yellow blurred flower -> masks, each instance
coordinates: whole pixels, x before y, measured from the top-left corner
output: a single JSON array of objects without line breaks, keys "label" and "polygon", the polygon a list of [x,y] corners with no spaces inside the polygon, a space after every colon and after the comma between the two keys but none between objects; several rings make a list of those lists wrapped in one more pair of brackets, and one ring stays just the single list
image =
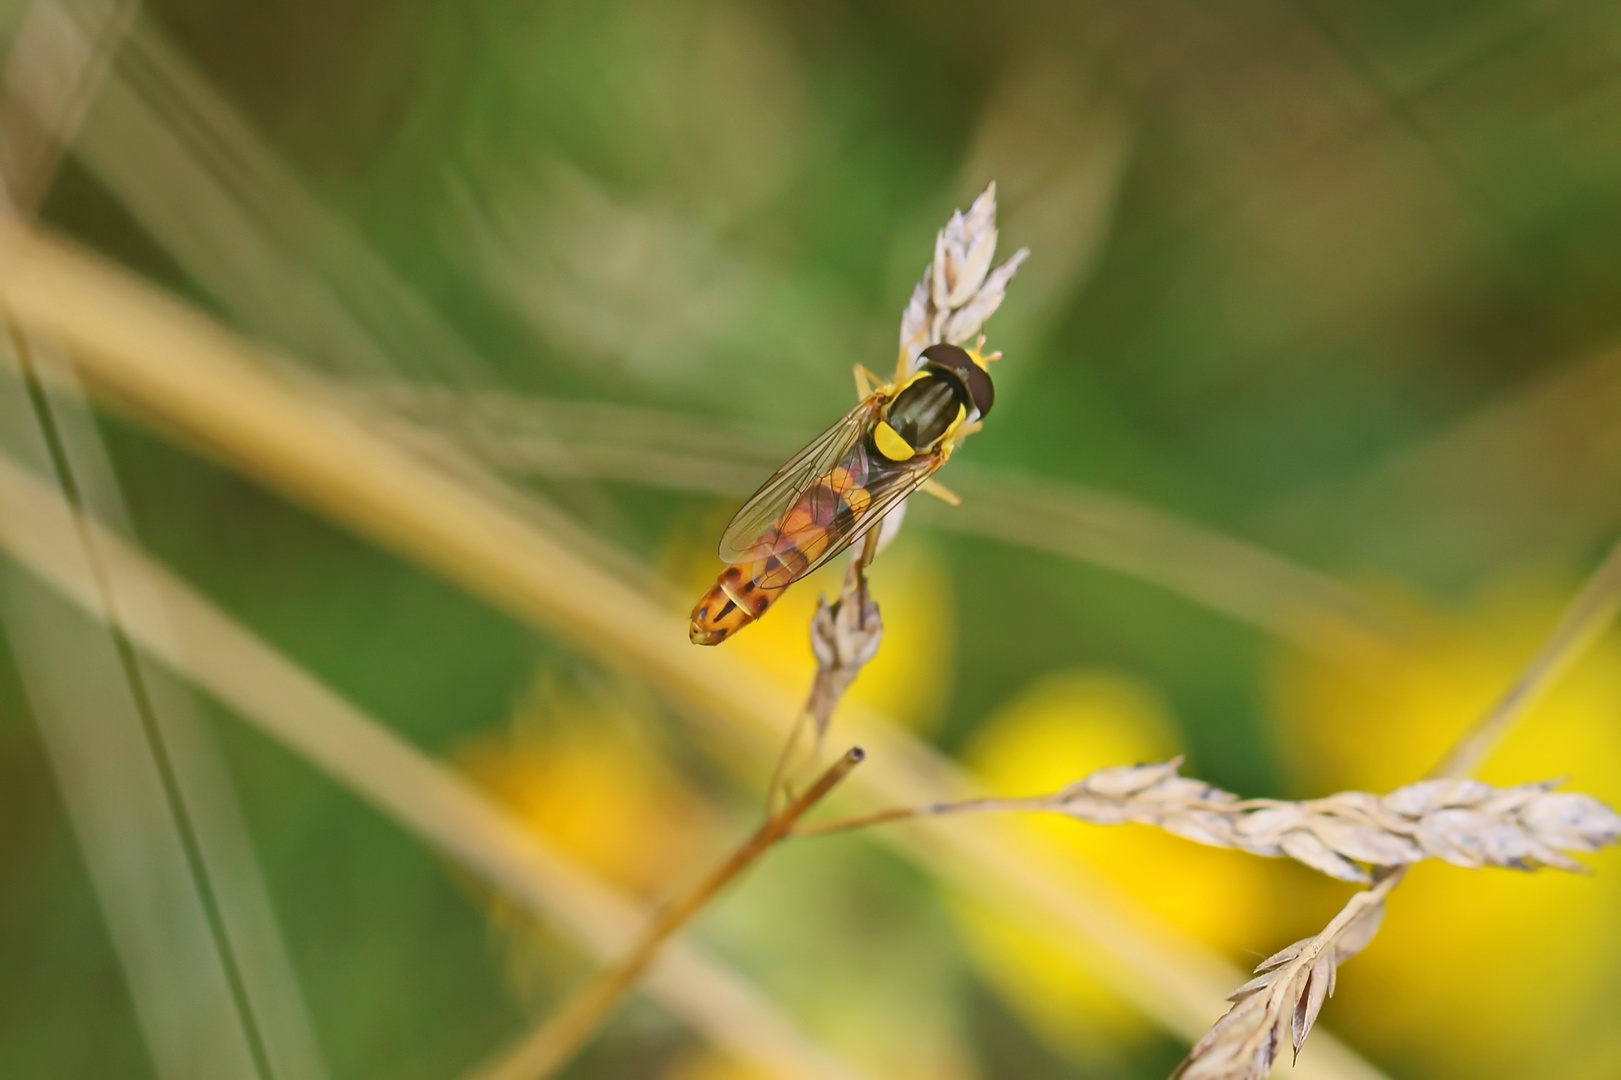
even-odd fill
[{"label": "yellow blurred flower", "polygon": [[[516,706],[510,726],[461,747],[454,756],[463,771],[532,830],[541,841],[623,891],[648,899],[666,894],[673,881],[689,880],[713,851],[719,819],[699,793],[646,739],[652,725],[625,707],[559,689],[542,677]],[[579,960],[574,948],[565,948],[528,914],[497,895],[472,887],[487,905],[491,926],[502,935],[511,987],[519,999],[536,1004],[553,1001],[560,985],[579,977],[569,966]]]},{"label": "yellow blurred flower", "polygon": [[[1025,839],[1055,871],[1114,885],[1137,907],[1206,944],[1230,952],[1268,939],[1266,888],[1278,866],[1243,854],[1209,848],[1142,826],[1101,827],[1035,815],[1019,820]],[[1165,703],[1150,688],[1123,674],[1081,670],[1046,677],[991,718],[968,748],[964,758],[994,792],[1012,795],[1053,791],[1100,767],[1168,759],[1182,749],[1180,735]],[[977,903],[959,904],[968,945],[988,980],[1054,1049],[1086,1059],[1150,1034],[1153,1028],[1109,988],[1049,942],[1058,929],[1018,922]]]},{"label": "yellow blurred flower", "polygon": [[[1612,850],[1596,857],[1597,876],[1462,870],[1443,865],[1421,865],[1394,896],[1380,937],[1344,970],[1329,1022],[1392,1059],[1424,1066],[1424,1075],[1470,1077],[1621,1077],[1621,1042],[1615,1039],[1613,1019],[1621,998],[1621,861]],[[1389,648],[1370,641],[1345,643],[1347,665],[1337,668],[1298,652],[1279,659],[1274,680],[1281,738],[1310,794],[1352,788],[1381,792],[1419,777],[1507,687],[1554,623],[1568,591],[1523,582],[1498,587],[1455,615],[1415,610],[1416,635]],[[1569,776],[1572,788],[1621,806],[1621,646],[1612,637],[1601,642],[1517,727],[1479,775],[1499,785]]]},{"label": "yellow blurred flower", "polygon": [[465,747],[457,757],[466,772],[555,848],[625,890],[646,896],[664,890],[699,865],[715,833],[716,819],[695,789],[637,734],[648,726],[577,694],[540,689],[521,705],[511,728]]}]

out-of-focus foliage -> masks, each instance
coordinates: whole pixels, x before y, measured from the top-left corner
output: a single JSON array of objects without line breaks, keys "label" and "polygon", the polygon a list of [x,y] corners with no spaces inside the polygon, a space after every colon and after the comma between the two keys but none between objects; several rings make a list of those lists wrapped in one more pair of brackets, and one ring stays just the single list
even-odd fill
[{"label": "out-of-focus foliage", "polygon": [[[755,425],[794,445],[849,408],[853,362],[886,371],[901,310],[945,216],[995,178],[1004,247],[1033,249],[989,331],[1001,362],[995,415],[961,452],[979,468],[1103,488],[1198,520],[1370,588],[1399,629],[1388,641],[1334,636],[1311,658],[1175,594],[1077,562],[909,524],[872,572],[889,637],[851,695],[920,731],[1002,793],[1046,791],[1098,767],[1187,753],[1198,776],[1249,796],[1388,789],[1416,778],[1534,650],[1568,587],[1621,527],[1621,11],[1604,4],[1100,4],[609,0],[598,3],[150,2],[49,191],[44,220],[350,387],[401,381],[646,407],[688,417],[695,452],[722,422]],[[766,773],[723,735],[699,741],[651,695],[131,421],[111,414],[102,426],[142,542],[300,664],[481,785],[561,851],[628,892],[655,901],[693,880],[758,815]],[[789,844],[722,898],[693,931],[834,1052],[883,1080],[1163,1076],[1179,1051],[1073,956],[860,837]],[[221,715],[213,718],[323,1055],[334,1078],[458,1076],[577,985],[587,969],[569,944],[524,922],[312,768]],[[1397,1078],[1617,1075],[1621,861],[1604,852],[1592,879],[1418,867],[1372,946],[1346,966],[1323,1021]],[[22,1076],[154,1077],[127,988],[13,663],[0,675],[0,1070]],[[1029,848],[1084,886],[1106,888],[1243,967],[1321,926],[1344,892],[1290,865],[1201,848],[1148,830],[1031,821]],[[687,596],[718,568],[706,554],[736,500],[579,478],[534,481],[534,489],[647,572],[681,635]],[[1576,789],[1621,802],[1621,655],[1611,638],[1521,728],[1484,775],[1500,784],[1572,774]],[[753,1076],[658,1009],[638,1002],[567,1075],[737,1080]],[[801,585],[733,644],[799,690],[811,671],[805,624],[827,579]],[[160,79],[158,40],[196,79]]]}]

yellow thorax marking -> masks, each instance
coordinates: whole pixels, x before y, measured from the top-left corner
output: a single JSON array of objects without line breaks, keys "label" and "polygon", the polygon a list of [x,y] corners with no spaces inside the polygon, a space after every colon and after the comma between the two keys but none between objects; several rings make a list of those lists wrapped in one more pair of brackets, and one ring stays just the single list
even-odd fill
[{"label": "yellow thorax marking", "polygon": [[886,421],[880,421],[874,431],[873,438],[877,450],[888,460],[898,462],[909,460],[916,454],[916,450]]}]

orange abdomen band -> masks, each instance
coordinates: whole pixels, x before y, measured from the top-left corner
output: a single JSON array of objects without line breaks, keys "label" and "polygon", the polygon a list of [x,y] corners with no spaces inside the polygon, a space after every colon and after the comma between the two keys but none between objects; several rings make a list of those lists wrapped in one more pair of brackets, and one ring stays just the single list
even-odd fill
[{"label": "orange abdomen band", "polygon": [[719,575],[714,586],[699,600],[691,615],[689,634],[692,643],[703,645],[715,645],[728,638],[745,626],[763,616],[789,586],[769,587],[759,585],[749,567],[733,564]]}]

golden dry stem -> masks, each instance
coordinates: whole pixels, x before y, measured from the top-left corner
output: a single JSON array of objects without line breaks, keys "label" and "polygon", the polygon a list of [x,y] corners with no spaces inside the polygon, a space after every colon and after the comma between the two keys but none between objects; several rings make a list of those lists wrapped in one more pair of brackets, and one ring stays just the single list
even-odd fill
[{"label": "golden dry stem", "polygon": [[607,969],[560,1008],[515,1050],[482,1076],[482,1080],[546,1080],[567,1064],[606,1022],[621,1001],[643,977],[664,945],[726,887],[790,832],[796,822],[839,784],[865,757],[861,748],[853,748],[826,770],[809,789],[768,820],[693,889],[659,911],[619,962]]}]

